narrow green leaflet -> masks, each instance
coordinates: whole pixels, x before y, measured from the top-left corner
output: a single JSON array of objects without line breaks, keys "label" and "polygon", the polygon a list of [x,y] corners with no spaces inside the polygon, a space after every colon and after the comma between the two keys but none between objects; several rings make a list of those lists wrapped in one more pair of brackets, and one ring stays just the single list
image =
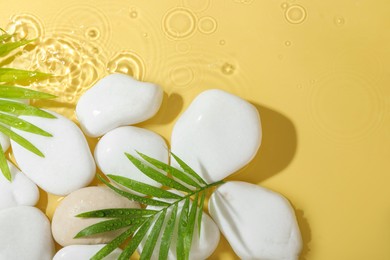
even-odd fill
[{"label": "narrow green leaflet", "polygon": [[100,260],[107,256],[108,255],[117,248],[136,231],[139,227],[139,226],[143,224],[143,223],[140,224],[131,226],[130,228],[114,239],[97,252],[91,259],[92,260]]},{"label": "narrow green leaflet", "polygon": [[12,38],[13,35],[12,35],[5,33],[1,35],[0,36],[0,42],[4,43],[3,44],[5,43]]},{"label": "narrow green leaflet", "polygon": [[161,201],[155,200],[148,198],[143,197],[123,191],[124,190],[119,189],[112,185],[99,175],[97,175],[99,179],[100,180],[107,186],[117,193],[124,197],[128,198],[130,200],[136,201],[143,204],[155,206],[169,206],[169,203]]},{"label": "narrow green leaflet", "polygon": [[197,219],[198,223],[198,234],[200,237],[201,231],[201,226],[203,210],[203,206],[205,201],[206,193],[206,191],[203,191],[201,197],[200,202],[198,208],[198,218],[197,216],[198,220]]},{"label": "narrow green leaflet", "polygon": [[85,218],[133,218],[150,216],[155,214],[159,211],[147,209],[125,208],[114,208],[112,209],[106,209],[87,212],[86,212],[76,215],[76,217]]},{"label": "narrow green leaflet", "polygon": [[199,193],[197,193],[192,203],[188,218],[188,222],[186,231],[184,235],[183,234],[184,246],[185,250],[183,251],[186,253],[185,258],[189,260],[189,255],[192,243],[193,235],[195,227],[195,224],[197,212],[197,205],[199,197]]},{"label": "narrow green leaflet", "polygon": [[174,204],[170,217],[168,221],[161,239],[161,241],[159,253],[159,259],[167,259],[168,257],[169,249],[171,242],[174,229],[176,221],[176,219],[178,208],[178,204]]},{"label": "narrow green leaflet", "polygon": [[1,132],[9,137],[17,143],[26,149],[35,154],[41,157],[44,157],[44,154],[30,142],[28,140],[17,134],[8,128],[0,124],[0,132]]},{"label": "narrow green leaflet", "polygon": [[191,178],[189,177],[183,172],[173,167],[158,160],[152,158],[148,156],[137,151],[137,152],[143,159],[151,164],[157,168],[169,173],[174,177],[193,187],[200,188],[201,186]]},{"label": "narrow green leaflet", "polygon": [[143,219],[138,218],[132,219],[126,219],[122,218],[120,219],[114,219],[100,222],[92,225],[84,229],[77,234],[74,238],[80,238],[96,234],[120,229],[134,224],[138,224],[143,222]]},{"label": "narrow green leaflet", "polygon": [[12,181],[12,178],[10,170],[8,166],[7,160],[4,153],[3,149],[0,142],[0,169],[2,172],[4,176],[8,181]]},{"label": "narrow green leaflet", "polygon": [[128,158],[133,164],[135,166],[142,172],[147,176],[152,179],[168,187],[173,188],[177,190],[188,192],[191,192],[191,190],[181,184],[170,178],[164,175],[158,171],[149,166],[133,156],[131,154],[125,153]]},{"label": "narrow green leaflet", "polygon": [[117,183],[134,191],[147,195],[154,197],[160,198],[177,199],[181,199],[181,196],[162,189],[146,184],[131,179],[116,175],[107,175],[108,177]]},{"label": "narrow green leaflet", "polygon": [[48,93],[37,91],[32,90],[20,87],[3,85],[0,85],[0,97],[3,98],[24,99],[49,99],[57,97],[53,95]]},{"label": "narrow green leaflet", "polygon": [[132,239],[126,247],[122,253],[119,257],[119,260],[128,260],[130,257],[135,251],[138,246],[145,236],[150,227],[152,223],[152,219],[149,219],[141,226]]},{"label": "narrow green leaflet", "polygon": [[0,57],[2,57],[8,54],[12,51],[20,47],[28,44],[36,40],[21,40],[19,41],[13,42],[9,42],[1,44],[0,47]]},{"label": "narrow green leaflet", "polygon": [[21,103],[13,101],[5,100],[0,100],[0,111],[16,115],[20,115],[35,116],[45,118],[55,119],[56,117],[53,115],[45,111],[35,107]]},{"label": "narrow green leaflet", "polygon": [[5,114],[0,113],[0,122],[11,127],[24,131],[48,137],[52,137],[52,135],[51,134],[32,124],[24,120],[14,116],[12,116]]},{"label": "narrow green leaflet", "polygon": [[162,228],[166,214],[166,209],[160,213],[160,215],[156,221],[153,226],[153,228],[149,234],[148,233],[148,238],[146,241],[140,257],[140,260],[148,260],[152,257],[153,251],[156,245],[158,237]]},{"label": "narrow green leaflet", "polygon": [[0,68],[0,82],[4,82],[4,83],[33,80],[39,80],[50,77],[52,75],[50,74],[34,71],[30,71],[22,70],[11,68]]},{"label": "narrow green leaflet", "polygon": [[176,161],[184,171],[192,176],[196,179],[201,183],[206,185],[207,184],[196,172],[183,161],[177,156],[173,153],[171,151],[171,154],[174,158]]},{"label": "narrow green leaflet", "polygon": [[187,249],[185,245],[185,237],[189,220],[188,212],[189,210],[189,204],[190,200],[189,197],[187,197],[183,206],[180,216],[178,227],[178,237],[179,237],[183,238],[177,241],[177,249],[176,247],[177,258],[183,260],[188,260],[187,255],[189,255],[189,250],[187,253]]}]

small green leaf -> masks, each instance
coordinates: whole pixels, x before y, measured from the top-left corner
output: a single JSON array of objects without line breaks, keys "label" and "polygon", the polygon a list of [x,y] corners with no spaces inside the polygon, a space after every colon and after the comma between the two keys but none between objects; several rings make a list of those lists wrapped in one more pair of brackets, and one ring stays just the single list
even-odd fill
[{"label": "small green leaf", "polygon": [[201,230],[201,226],[203,210],[204,203],[206,195],[206,191],[204,191],[201,196],[201,198],[198,210],[198,234],[200,237]]},{"label": "small green leaf", "polygon": [[147,176],[152,179],[168,187],[173,188],[177,190],[188,192],[191,192],[191,190],[174,180],[164,175],[158,171],[144,163],[130,154],[126,153],[125,154],[132,163],[142,172]]},{"label": "small green leaf", "polygon": [[7,180],[11,182],[12,180],[12,176],[8,165],[7,160],[4,153],[3,149],[0,142],[0,169],[2,172],[4,176]]},{"label": "small green leaf", "polygon": [[13,101],[5,100],[0,99],[0,111],[16,115],[18,115],[35,116],[45,118],[54,119],[57,118],[53,115],[45,111],[35,107],[21,103]]},{"label": "small green leaf", "polygon": [[12,86],[0,85],[0,96],[1,98],[22,99],[49,99],[57,97],[55,96],[44,92],[36,91],[20,87]]},{"label": "small green leaf", "polygon": [[174,229],[175,225],[178,208],[178,204],[176,202],[173,207],[170,217],[165,227],[165,229],[162,236],[161,241],[159,253],[159,259],[167,259],[171,242]]},{"label": "small green leaf", "polygon": [[153,251],[156,245],[157,240],[164,222],[164,221],[166,214],[166,209],[160,213],[160,215],[156,221],[153,226],[153,228],[149,234],[148,233],[148,238],[145,244],[140,257],[140,260],[148,260],[152,257]]},{"label": "small green leaf", "polygon": [[117,188],[109,183],[104,178],[99,175],[97,175],[99,180],[100,180],[107,186],[120,195],[127,198],[127,199],[141,203],[146,205],[157,206],[169,206],[170,204],[166,202],[156,200],[139,196],[122,190]]},{"label": "small green leaf", "polygon": [[187,197],[181,211],[178,227],[177,245],[176,250],[177,258],[183,260],[187,260],[186,256],[188,255],[186,250],[185,241],[183,234],[186,234],[189,220],[188,212],[189,210],[189,201],[190,201],[189,197]]},{"label": "small green leaf", "polygon": [[142,223],[140,224],[131,226],[130,228],[114,239],[97,252],[91,259],[92,260],[100,260],[107,256],[108,255],[117,248],[137,230]]},{"label": "small green leaf", "polygon": [[5,82],[5,83],[21,81],[32,80],[40,80],[51,76],[53,75],[45,73],[34,71],[29,71],[11,68],[0,68],[0,82]]},{"label": "small green leaf", "polygon": [[174,177],[193,187],[200,188],[201,186],[191,178],[188,176],[183,172],[167,164],[155,159],[148,156],[137,151],[137,152],[143,159],[151,164],[157,168],[169,173]]},{"label": "small green leaf", "polygon": [[132,254],[133,254],[140,243],[145,236],[151,225],[152,221],[152,219],[148,219],[139,229],[126,247],[123,251],[121,255],[119,256],[119,260],[128,260]]},{"label": "small green leaf", "polygon": [[8,54],[12,51],[20,47],[28,44],[36,40],[18,40],[20,41],[13,42],[9,42],[1,44],[0,45],[0,57],[2,57]]},{"label": "small green leaf", "polygon": [[76,217],[85,218],[129,218],[144,217],[152,215],[158,212],[159,211],[147,209],[124,208],[113,208],[111,209],[105,209],[87,212],[86,212],[76,215]]},{"label": "small green leaf", "polygon": [[107,175],[110,179],[114,180],[117,183],[134,191],[150,196],[159,198],[176,199],[181,199],[182,197],[178,195],[162,189],[140,182],[124,177],[116,175]]},{"label": "small green leaf", "polygon": [[80,238],[92,235],[106,232],[121,229],[121,228],[136,224],[142,223],[144,219],[140,218],[133,219],[127,219],[121,218],[119,219],[115,219],[103,221],[92,225],[80,231],[74,238]]},{"label": "small green leaf", "polygon": [[196,179],[201,183],[206,185],[207,183],[190,167],[183,161],[177,156],[175,154],[171,152],[171,154],[176,161],[185,172],[192,176]]},{"label": "small green leaf", "polygon": [[20,130],[48,137],[52,137],[52,135],[51,134],[32,124],[24,120],[17,117],[11,116],[6,114],[0,113],[0,122],[4,124]]},{"label": "small green leaf", "polygon": [[185,252],[186,256],[186,259],[189,259],[189,256],[192,243],[194,230],[195,228],[195,224],[197,212],[197,205],[199,197],[199,193],[196,193],[195,197],[192,203],[190,213],[189,211],[188,223],[186,231],[184,235],[183,234]]},{"label": "small green leaf", "polygon": [[30,142],[28,140],[21,136],[17,134],[11,130],[4,126],[0,124],[0,132],[1,132],[9,137],[14,141],[26,149],[41,157],[44,157],[44,154]]}]

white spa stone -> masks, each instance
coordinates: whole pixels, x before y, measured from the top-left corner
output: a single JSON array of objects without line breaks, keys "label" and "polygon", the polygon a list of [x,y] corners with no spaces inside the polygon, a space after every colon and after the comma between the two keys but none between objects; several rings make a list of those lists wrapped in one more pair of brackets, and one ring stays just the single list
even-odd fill
[{"label": "white spa stone", "polygon": [[21,170],[33,181],[44,190],[52,194],[64,196],[76,190],[86,186],[91,182],[95,175],[96,166],[84,135],[78,127],[70,120],[54,112],[49,112],[57,117],[56,119],[50,119],[31,116],[21,116],[19,117],[49,132],[54,137],[46,137],[14,129],[13,130],[28,140],[38,148],[45,156],[44,158],[32,153],[11,140],[11,143],[15,159]]},{"label": "white spa stone", "polygon": [[103,78],[81,96],[76,107],[76,114],[83,130],[88,136],[97,137],[119,126],[135,124],[147,120],[156,114],[162,102],[163,92],[161,88],[155,84],[138,81],[129,76],[121,74],[112,74]]},{"label": "white spa stone", "polygon": [[3,152],[7,151],[10,146],[10,141],[9,137],[2,133],[0,133],[0,143],[3,150]]},{"label": "white spa stone", "polygon": [[108,219],[96,218],[79,218],[75,216],[81,213],[95,210],[113,208],[140,208],[139,204],[117,194],[108,188],[106,187],[94,187],[87,187],[73,192],[63,199],[57,207],[54,213],[52,221],[52,233],[56,242],[63,246],[79,244],[103,244],[109,242],[123,232],[123,230],[113,231],[94,235],[83,238],[74,239],[77,233],[89,226]]},{"label": "white spa stone", "polygon": [[253,184],[234,181],[236,182],[228,182],[220,186],[212,195],[209,202],[209,211],[212,217],[217,224],[236,254],[242,259],[292,260],[297,260],[302,246],[301,236],[294,212],[288,200],[279,194]]},{"label": "white spa stone", "polygon": [[[53,260],[85,260],[89,259],[102,248],[106,245],[104,244],[100,244],[98,245],[75,245],[67,246],[58,251],[54,257]],[[114,250],[114,251],[104,258],[104,260],[117,260],[122,251],[122,250],[118,248]]]},{"label": "white spa stone", "polygon": [[[207,259],[210,257],[217,247],[220,239],[220,233],[218,228],[214,221],[203,211],[200,235],[199,237],[197,221],[196,220],[195,226],[189,260],[196,260]],[[180,201],[176,218],[176,225],[172,237],[168,257],[169,260],[177,260],[176,251],[176,242],[178,231],[178,224],[182,207],[184,203]],[[161,242],[161,238],[164,231],[161,231],[151,258],[151,260],[157,260],[159,255],[159,249]],[[164,230],[172,210],[168,208],[162,230]],[[146,240],[144,239],[138,248],[138,252],[142,252]],[[159,209],[158,207],[148,206],[147,209]],[[180,194],[179,192],[171,190],[168,191],[176,194]],[[164,199],[159,199],[166,202],[170,200]]]},{"label": "white spa stone", "polygon": [[15,167],[12,163],[8,162],[12,178],[11,182],[6,179],[0,169],[0,210],[6,208],[18,206],[34,206],[37,202],[39,198],[39,192],[37,187],[34,183]]},{"label": "white spa stone", "polygon": [[169,158],[167,146],[163,138],[159,135],[149,130],[131,126],[123,126],[115,129],[109,132],[102,137],[96,146],[94,154],[97,165],[103,173],[123,176],[129,178],[159,187],[162,185],[149,178],[136,168],[129,159],[125,156],[125,152],[139,158],[139,155],[135,152],[138,151],[151,157],[167,163]]},{"label": "white spa stone", "polygon": [[[261,142],[262,134],[260,118],[257,109],[245,100],[221,90],[214,89],[205,91],[196,97],[189,107],[181,116],[174,126],[171,141],[171,150],[198,173],[202,177],[208,182],[214,182],[223,179],[241,168],[251,161],[257,152]],[[172,159],[172,165],[177,167],[177,163]]]},{"label": "white spa stone", "polygon": [[54,244],[51,236],[49,219],[38,209],[33,207],[22,206],[0,210],[0,259],[9,260],[20,260],[24,259],[33,260],[51,260],[54,254]]}]

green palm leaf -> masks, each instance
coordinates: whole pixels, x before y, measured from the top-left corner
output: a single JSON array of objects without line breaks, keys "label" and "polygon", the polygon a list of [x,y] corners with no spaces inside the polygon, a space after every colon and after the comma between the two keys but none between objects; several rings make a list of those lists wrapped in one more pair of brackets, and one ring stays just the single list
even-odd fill
[{"label": "green palm leaf", "polygon": [[[188,259],[194,234],[199,229],[195,229],[196,222],[200,228],[204,203],[207,190],[224,182],[221,181],[203,185],[205,186],[197,185],[193,189],[185,188],[186,192],[183,196],[177,195],[176,192],[180,194],[183,188],[181,184],[158,171],[154,167],[162,170],[171,172],[173,168],[177,174],[187,175],[186,173],[157,160],[143,154],[139,153],[143,161],[131,155],[126,153],[126,155],[133,164],[146,175],[160,183],[163,187],[159,188],[121,176],[115,175],[109,175],[107,176],[117,184],[115,186],[98,174],[98,178],[106,185],[114,191],[122,196],[140,203],[145,206],[152,205],[157,209],[102,209],[79,214],[77,217],[90,218],[115,218],[108,221],[93,225],[81,231],[83,235],[110,229],[106,227],[118,221],[118,225],[122,228],[122,223],[129,223],[132,221],[139,220],[136,225],[130,226],[131,232],[123,233],[108,244],[91,258],[95,260],[105,257],[134,233],[134,235],[124,250],[119,259],[129,259],[141,242],[145,241],[141,255],[141,259],[150,259],[156,247],[158,239],[161,234],[161,240],[159,248],[159,259],[163,260],[167,259],[176,223],[178,226],[177,232],[176,249],[177,259]],[[145,197],[133,194],[131,191],[147,195]],[[168,188],[173,188],[175,192],[165,190]],[[160,198],[165,200],[155,200],[154,197]],[[202,178],[200,183],[205,182]],[[180,210],[180,216],[177,215]],[[124,222],[125,219],[130,222]],[[185,163],[180,160],[181,164]],[[190,197],[194,197],[193,201]]]},{"label": "green palm leaf", "polygon": [[137,218],[127,219],[121,218],[119,219],[114,219],[100,222],[90,226],[80,231],[74,238],[80,238],[93,235],[96,234],[107,232],[120,229],[131,225],[143,223],[143,219],[141,218]]},{"label": "green palm leaf", "polygon": [[[8,85],[9,83],[22,82],[24,83],[32,81],[41,80],[51,76],[52,75],[36,71],[30,71],[12,68],[4,68],[0,67],[0,84],[0,99],[0,124],[0,132],[6,135],[23,147],[39,156],[44,157],[43,153],[27,140],[6,127],[4,125],[32,133],[48,137],[53,136],[44,130],[28,122],[18,118],[15,116],[23,115],[38,116],[48,118],[56,118],[49,113],[29,105],[19,103],[14,101],[4,100],[9,98],[18,99],[44,99],[53,98],[53,95],[37,91],[27,89],[15,86]],[[13,51],[34,41],[25,39],[18,40],[14,40],[13,35],[9,34],[0,28],[1,33],[0,38],[0,57],[4,57]],[[10,171],[3,150],[0,148],[0,168],[4,176],[10,181],[11,181]]]}]

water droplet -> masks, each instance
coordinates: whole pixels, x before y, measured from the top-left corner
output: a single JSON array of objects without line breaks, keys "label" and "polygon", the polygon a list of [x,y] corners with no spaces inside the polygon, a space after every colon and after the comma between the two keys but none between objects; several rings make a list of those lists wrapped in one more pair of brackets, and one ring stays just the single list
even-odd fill
[{"label": "water droplet", "polygon": [[107,68],[110,73],[115,73],[115,72],[124,74],[129,75],[139,80],[142,80],[145,72],[145,68],[144,63],[140,57],[136,54],[131,52],[121,52],[123,53],[119,53],[111,59],[111,61],[107,64]]},{"label": "water droplet", "polygon": [[134,19],[138,18],[138,12],[136,8],[135,7],[131,7],[130,9],[129,16],[130,14],[130,18]]},{"label": "water droplet", "polygon": [[219,43],[221,45],[225,45],[226,43],[226,41],[224,40],[220,40]]},{"label": "water droplet", "polygon": [[290,41],[286,41],[285,44],[285,46],[289,47],[290,45],[291,47],[291,42]]},{"label": "water droplet", "polygon": [[217,21],[212,17],[206,16],[208,17],[203,17],[199,20],[198,27],[199,31],[205,34],[211,34],[216,31],[217,27]]},{"label": "water droplet", "polygon": [[305,8],[299,5],[293,5],[289,7],[288,8],[285,13],[285,17],[288,22],[292,24],[300,24],[304,22],[307,16]]},{"label": "water droplet", "polygon": [[285,2],[281,4],[281,8],[283,9],[287,9],[289,5],[287,5],[289,4]]},{"label": "water droplet", "polygon": [[184,39],[190,37],[195,32],[196,26],[196,16],[189,9],[178,7],[167,12],[163,18],[163,30],[166,35],[167,36],[172,39]]},{"label": "water droplet", "polygon": [[230,75],[234,73],[235,69],[235,68],[232,64],[228,63],[224,63],[226,64],[223,64],[221,69],[223,74]]},{"label": "water droplet", "polygon": [[149,36],[148,33],[143,33],[143,37],[146,38]]},{"label": "water droplet", "polygon": [[334,24],[339,27],[343,26],[345,24],[345,20],[344,17],[340,16],[335,16],[334,19]]},{"label": "water droplet", "polygon": [[86,37],[90,39],[91,40],[95,40],[99,38],[100,34],[99,30],[95,28],[89,28],[86,32]]}]

